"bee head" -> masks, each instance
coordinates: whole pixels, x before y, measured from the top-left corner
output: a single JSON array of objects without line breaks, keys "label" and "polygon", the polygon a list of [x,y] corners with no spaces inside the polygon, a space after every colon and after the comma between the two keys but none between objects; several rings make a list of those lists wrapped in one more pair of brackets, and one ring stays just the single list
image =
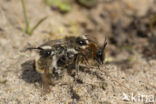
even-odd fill
[{"label": "bee head", "polygon": [[52,51],[48,49],[46,50],[40,50],[39,54],[41,55],[39,56],[46,57],[47,57],[51,55]]},{"label": "bee head", "polygon": [[52,50],[50,46],[41,46],[43,47],[31,48],[26,48],[29,50],[35,50],[33,49],[38,50],[39,50],[39,55],[42,57],[47,57],[51,55],[52,55]]},{"label": "bee head", "polygon": [[49,46],[44,46],[37,48],[41,51],[39,51],[40,56],[45,57],[51,56],[52,54],[52,48]]},{"label": "bee head", "polygon": [[103,46],[96,51],[96,60],[99,64],[103,64],[105,57],[105,55],[104,50],[107,44],[107,42],[105,41]]},{"label": "bee head", "polygon": [[87,45],[87,40],[85,38],[81,37],[77,37],[76,42],[78,44],[82,46],[85,45]]},{"label": "bee head", "polygon": [[76,38],[76,43],[80,49],[85,49],[86,48],[88,44],[88,40],[86,36],[82,35],[82,36]]}]

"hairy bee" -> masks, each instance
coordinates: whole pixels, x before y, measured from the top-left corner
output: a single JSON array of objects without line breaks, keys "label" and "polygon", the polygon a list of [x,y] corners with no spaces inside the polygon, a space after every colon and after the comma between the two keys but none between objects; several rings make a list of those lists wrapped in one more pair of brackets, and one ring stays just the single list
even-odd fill
[{"label": "hairy bee", "polygon": [[77,51],[78,51],[81,56],[86,57],[82,59],[82,60],[84,59],[91,62],[91,61],[95,61],[94,62],[99,64],[103,64],[105,57],[105,53],[104,51],[107,44],[107,42],[105,39],[103,46],[100,46],[95,42],[87,37],[88,36],[83,35],[79,37],[74,37],[74,39],[70,37],[67,37],[67,38],[69,42],[68,48],[69,46],[71,47]]},{"label": "hairy bee", "polygon": [[42,80],[44,89],[46,90],[46,93],[49,89],[49,84],[54,84],[54,79],[58,78],[61,72],[60,70],[62,69],[58,68],[57,64],[57,60],[65,54],[66,50],[66,48],[61,45],[57,44],[58,45],[53,45],[53,47],[46,45],[42,45],[36,48],[27,48],[30,50],[34,49],[38,50],[39,54],[39,57],[36,58],[35,63],[36,70],[39,74],[40,73]]},{"label": "hairy bee", "polygon": [[[82,36],[74,37],[75,36],[65,37],[64,41],[65,39],[67,47],[68,48],[70,48],[76,51],[77,51],[78,55],[74,55],[76,56],[74,57],[78,56],[80,59],[76,59],[79,61],[85,62],[81,60],[90,61],[90,62],[92,61],[99,64],[103,64],[105,57],[105,53],[104,51],[107,44],[106,39],[104,42],[103,46],[100,46],[95,42],[87,37],[88,36],[82,35]],[[79,56],[83,57],[81,59]]]},{"label": "hairy bee", "polygon": [[84,63],[86,64],[89,60],[94,61],[100,64],[102,64],[104,60],[105,56],[104,55],[104,50],[107,44],[107,43],[105,40],[103,47],[99,47],[95,42],[87,38],[87,37],[83,35],[81,36],[76,37],[72,36],[66,37],[64,39],[54,40],[49,41],[43,44],[36,48],[27,48],[30,49],[35,49],[39,51],[39,57],[35,60],[36,71],[41,74],[41,76],[43,83],[43,87],[46,89],[48,89],[49,84],[53,84],[55,79],[59,78],[62,75],[64,68],[68,68],[70,74],[71,70],[69,68],[75,68],[78,74],[79,69],[79,65],[80,63]]},{"label": "hairy bee", "polygon": [[[47,42],[43,44],[38,47],[32,48],[26,48],[30,50],[34,49],[39,51],[39,57],[36,58],[35,63],[36,71],[41,74],[41,77],[43,82],[43,86],[46,90],[48,86],[48,85],[53,83],[54,81],[51,79],[56,79],[60,76],[61,76],[62,69],[74,63],[77,57],[78,57],[80,53],[77,51],[83,48],[86,48],[83,46],[87,44],[84,41],[83,37],[76,37],[70,36],[72,37],[67,37],[61,40],[52,40]],[[76,63],[75,65],[77,65]]]},{"label": "hairy bee", "polygon": [[81,58],[76,60],[81,61],[80,63],[83,63],[84,61],[84,60],[88,62],[89,60],[89,63],[101,64],[103,64],[105,57],[105,53],[104,51],[106,47],[107,43],[107,42],[105,39],[103,46],[99,46],[97,43],[90,39],[86,36],[83,35],[79,37],[75,37],[75,39],[72,38],[74,37],[70,38],[72,37],[68,37],[69,44],[68,47],[70,47],[77,51],[78,51],[79,55],[80,57],[81,55]]}]

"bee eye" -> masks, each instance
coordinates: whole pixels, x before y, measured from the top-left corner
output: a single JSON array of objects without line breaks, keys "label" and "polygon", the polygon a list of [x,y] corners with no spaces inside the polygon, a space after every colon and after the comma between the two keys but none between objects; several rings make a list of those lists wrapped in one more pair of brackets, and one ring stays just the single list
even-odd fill
[{"label": "bee eye", "polygon": [[104,59],[102,51],[100,49],[98,52],[97,50],[96,57],[97,62],[101,64],[101,62],[102,64]]},{"label": "bee eye", "polygon": [[52,54],[50,53],[52,52],[48,50],[46,53],[48,55]]},{"label": "bee eye", "polygon": [[97,54],[98,56],[102,56],[102,52],[100,51],[98,51]]},{"label": "bee eye", "polygon": [[86,41],[80,38],[78,38],[77,41],[78,44],[81,45],[87,45]]},{"label": "bee eye", "polygon": [[50,56],[51,52],[51,50],[41,50],[40,53],[40,55],[46,57]]}]

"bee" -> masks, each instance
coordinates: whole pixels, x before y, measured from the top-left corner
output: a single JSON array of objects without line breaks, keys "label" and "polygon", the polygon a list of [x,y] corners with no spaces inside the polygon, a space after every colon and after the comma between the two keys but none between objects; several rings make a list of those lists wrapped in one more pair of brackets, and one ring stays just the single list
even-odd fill
[{"label": "bee", "polygon": [[76,59],[80,61],[84,60],[87,61],[94,62],[100,65],[101,64],[103,64],[105,57],[105,50],[107,43],[106,38],[103,45],[104,46],[99,46],[97,43],[90,39],[86,36],[84,35],[83,35],[76,37],[72,36],[68,37],[65,37],[65,41],[67,41],[67,46],[68,48],[72,48],[74,50],[78,52],[78,55],[75,55],[79,57],[79,56],[83,58],[78,59]]},{"label": "bee", "polygon": [[99,68],[99,65],[103,64],[105,57],[105,53],[104,51],[107,44],[107,42],[105,39],[103,46],[100,46],[95,42],[89,39],[84,35],[76,37],[73,36],[69,37],[65,37],[65,39],[67,42],[67,49],[71,51],[67,51],[67,52],[62,58],[61,56],[59,60],[58,61],[58,65],[64,65],[60,63],[63,63],[67,66],[65,67],[69,67],[68,70],[70,75],[71,72],[70,72],[72,68],[71,67],[73,67],[78,72],[76,72],[78,75],[79,69],[80,64],[83,64],[88,65],[88,63],[93,63],[98,65]]},{"label": "bee", "polygon": [[79,59],[79,61],[85,59],[85,60],[93,63],[94,62],[100,65],[103,64],[105,57],[105,50],[107,43],[106,38],[103,45],[104,46],[99,46],[96,42],[88,38],[87,36],[83,35],[82,36],[76,37],[72,38],[74,37],[68,37],[66,38],[69,43],[68,47],[70,47],[79,52],[79,55],[83,57],[83,59]]},{"label": "bee", "polygon": [[31,50],[33,49],[38,50],[39,55],[35,60],[35,68],[38,73],[40,73],[43,84],[43,89],[46,91],[44,92],[48,92],[50,90],[49,87],[50,84],[54,84],[54,78],[55,80],[58,76],[59,78],[60,73],[61,73],[59,68],[57,66],[57,59],[60,59],[58,58],[65,54],[66,49],[62,45],[56,44],[58,45],[53,45],[53,47],[46,45],[42,46],[44,45],[34,48],[29,48],[27,49]]},{"label": "bee", "polygon": [[79,70],[80,63],[84,63],[86,64],[90,60],[94,61],[102,65],[105,57],[104,52],[104,50],[107,44],[107,43],[105,40],[103,47],[99,47],[95,42],[89,39],[84,35],[81,36],[76,37],[74,36],[70,36],[63,38],[65,39],[52,40],[47,42],[43,44],[38,47],[34,48],[27,48],[30,50],[34,50],[34,49],[39,51],[39,57],[37,57],[35,61],[36,71],[41,74],[41,76],[43,84],[44,89],[49,90],[49,86],[50,84],[54,84],[54,79],[56,79],[60,78],[63,72],[64,68],[68,68],[68,72],[71,73],[72,70],[69,69],[72,68],[76,69],[77,73],[76,71],[77,74]]},{"label": "bee", "polygon": [[[76,37],[70,36],[72,37],[67,37],[61,40],[52,40],[47,42],[43,44],[38,47],[26,48],[29,50],[38,50],[39,55],[40,56],[36,58],[35,63],[36,70],[39,74],[40,73],[42,80],[44,89],[49,89],[49,84],[53,84],[54,80],[52,79],[56,79],[61,76],[62,68],[69,66],[73,61],[74,63],[77,55],[78,57],[79,52],[77,51],[82,48],[86,48],[84,46],[85,42],[80,40],[83,40],[83,37]],[[81,45],[83,47],[78,47]]]},{"label": "bee", "polygon": [[100,65],[103,64],[105,57],[105,49],[107,45],[107,43],[106,38],[103,45],[104,46],[99,46],[96,42],[88,38],[87,36],[83,35],[79,37],[76,37],[75,39],[68,37],[68,41],[70,41],[68,46],[72,47],[74,50],[78,51],[79,55],[77,56],[81,56],[81,58],[76,60],[81,61],[80,63],[84,63],[84,60],[88,62],[86,63],[91,63]]},{"label": "bee", "polygon": [[[68,41],[67,48],[68,50],[66,54],[62,55],[64,56],[59,58],[61,59],[58,60],[58,65],[60,65],[62,67],[63,64],[60,63],[64,63],[66,65],[65,68],[67,68],[68,73],[73,76],[74,76],[74,80],[77,80],[77,77],[79,80],[79,68],[82,64],[86,65],[91,64],[98,66],[98,68],[100,68],[99,66],[103,64],[105,57],[105,50],[107,43],[106,38],[103,45],[104,46],[100,46],[95,42],[86,37],[87,36],[81,35],[83,36],[75,37],[68,37],[64,38]],[[73,70],[74,69],[76,70]]]}]

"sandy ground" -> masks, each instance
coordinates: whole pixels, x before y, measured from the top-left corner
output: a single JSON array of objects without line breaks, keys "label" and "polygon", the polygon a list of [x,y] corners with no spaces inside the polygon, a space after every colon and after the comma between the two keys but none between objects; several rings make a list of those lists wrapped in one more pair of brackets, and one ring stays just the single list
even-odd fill
[{"label": "sandy ground", "polygon": [[[43,0],[25,0],[29,17],[31,21],[31,25],[37,22],[41,17],[49,16],[40,27],[35,31],[33,35],[29,36],[27,34],[23,33],[22,29],[24,26],[24,21],[22,12],[21,3],[19,0],[0,0],[0,104],[156,104],[156,60],[154,59],[147,60],[141,56],[144,56],[138,52],[133,53],[133,61],[127,65],[125,62],[125,66],[129,66],[131,67],[122,67],[114,63],[110,63],[100,66],[100,69],[94,68],[82,70],[80,71],[80,75],[84,83],[74,83],[71,85],[64,85],[58,84],[54,86],[50,86],[51,92],[45,95],[42,95],[41,90],[41,80],[39,74],[35,72],[33,65],[33,60],[37,54],[34,53],[21,51],[26,47],[32,45],[37,46],[48,40],[63,37],[68,34],[72,35],[73,34],[77,35],[85,33],[84,28],[84,23],[89,23],[88,16],[96,17],[100,13],[97,11],[102,11],[106,10],[108,12],[103,12],[107,17],[103,20],[97,17],[97,22],[102,28],[101,33],[99,27],[97,30],[96,25],[92,24],[85,25],[86,30],[95,35],[101,44],[103,41],[104,34],[109,34],[110,29],[109,26],[110,22],[120,18],[127,22],[127,18],[122,16],[125,12],[129,15],[137,11],[137,15],[144,15],[149,7],[153,7],[153,0],[134,0],[122,1],[111,3],[102,3],[97,7],[87,12],[89,10],[82,8],[75,4],[72,11],[67,14],[61,14],[57,11],[51,9],[44,4]],[[72,82],[73,78],[67,75],[64,79],[65,82]],[[108,51],[113,47],[109,43],[107,49],[106,53],[107,57],[111,57]],[[118,55],[119,59],[124,59],[127,55],[127,53],[121,54]],[[129,100],[123,100],[124,95],[127,95]],[[97,31],[91,31],[95,29],[95,27]],[[135,99],[132,99],[134,95]]]}]

